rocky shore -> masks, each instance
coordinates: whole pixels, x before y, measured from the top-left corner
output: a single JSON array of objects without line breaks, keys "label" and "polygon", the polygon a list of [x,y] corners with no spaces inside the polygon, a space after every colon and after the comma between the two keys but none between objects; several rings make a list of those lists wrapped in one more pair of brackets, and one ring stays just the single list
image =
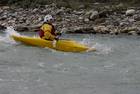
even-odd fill
[{"label": "rocky shore", "polygon": [[14,27],[16,31],[22,32],[23,31],[37,31],[41,24],[42,24],[43,18],[46,14],[50,14],[53,15],[56,20],[55,24],[57,31],[63,31],[66,33],[90,33],[97,34],[95,33],[106,34],[123,34],[136,35],[140,35],[140,8],[136,7],[124,7],[124,5],[123,4],[113,5],[100,5],[99,3],[95,3],[93,8],[87,8],[83,5],[79,6],[79,8],[78,9],[74,9],[63,7],[57,7],[57,5],[56,4],[46,5],[39,8],[33,8],[27,9],[14,7],[8,6],[0,6],[0,29],[6,29],[4,28],[8,26],[12,26]]}]

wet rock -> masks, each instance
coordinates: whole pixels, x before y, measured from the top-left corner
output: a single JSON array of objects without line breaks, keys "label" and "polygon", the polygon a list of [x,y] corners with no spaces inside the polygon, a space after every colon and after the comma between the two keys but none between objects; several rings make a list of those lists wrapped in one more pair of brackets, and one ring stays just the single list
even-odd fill
[{"label": "wet rock", "polygon": [[29,29],[25,26],[18,26],[14,27],[16,31],[24,32],[25,31],[29,31]]},{"label": "wet rock", "polygon": [[10,9],[10,6],[3,6],[3,10],[6,10]]},{"label": "wet rock", "polygon": [[38,17],[38,21],[40,22],[44,20],[43,19],[42,17]]},{"label": "wet rock", "polygon": [[95,33],[94,29],[92,28],[94,27],[82,27],[76,26],[72,29],[73,28],[69,29],[70,30],[66,32],[68,33]]},{"label": "wet rock", "polygon": [[4,11],[0,6],[0,13],[1,15]]},{"label": "wet rock", "polygon": [[40,13],[45,15],[49,13],[47,12],[50,10],[46,10],[46,9],[42,11],[40,11]]},{"label": "wet rock", "polygon": [[90,14],[90,19],[93,20],[97,19],[99,16],[99,15],[98,11],[93,11],[91,15]]},{"label": "wet rock", "polygon": [[137,14],[133,16],[134,20],[139,21],[140,21],[140,15],[138,14]]},{"label": "wet rock", "polygon": [[7,28],[5,26],[1,25],[0,26],[0,30],[5,30]]},{"label": "wet rock", "polygon": [[110,32],[110,30],[105,26],[94,26],[94,30],[98,33],[105,34]]},{"label": "wet rock", "polygon": [[109,14],[110,16],[111,12],[110,10],[102,10],[104,11],[100,11],[99,14],[99,18],[104,18],[108,17]]},{"label": "wet rock", "polygon": [[123,3],[121,3],[115,6],[118,8],[124,8],[124,4]]},{"label": "wet rock", "polygon": [[134,15],[136,11],[134,9],[130,9],[126,11],[126,15],[129,16],[130,16]]},{"label": "wet rock", "polygon": [[87,17],[86,19],[85,17],[84,22],[88,23],[90,21]]},{"label": "wet rock", "polygon": [[65,12],[70,14],[72,11],[72,9],[70,8],[66,8]]},{"label": "wet rock", "polygon": [[32,10],[33,13],[37,13],[39,10],[36,8]]},{"label": "wet rock", "polygon": [[85,19],[82,17],[77,18],[80,20],[81,20]]},{"label": "wet rock", "polygon": [[117,35],[121,32],[117,29],[119,28],[115,28],[111,30],[110,34],[113,35]]},{"label": "wet rock", "polygon": [[81,5],[77,8],[80,9],[84,9],[85,7],[85,5]]},{"label": "wet rock", "polygon": [[133,31],[131,32],[138,31],[137,27],[126,27],[120,31],[122,32],[120,33],[131,33],[129,32]]},{"label": "wet rock", "polygon": [[0,20],[6,20],[7,19],[7,15],[5,15],[1,17],[0,16]]},{"label": "wet rock", "polygon": [[140,28],[137,32],[137,35],[140,35]]},{"label": "wet rock", "polygon": [[135,22],[135,19],[134,18],[130,18],[129,21],[129,22],[133,23],[131,22]]},{"label": "wet rock", "polygon": [[41,25],[42,24],[38,24],[38,25],[27,26],[19,25],[14,27],[16,31],[24,32],[25,31],[38,31]]},{"label": "wet rock", "polygon": [[94,20],[99,17],[99,15],[98,11],[91,10],[87,12],[86,11],[85,17],[91,20]]},{"label": "wet rock", "polygon": [[127,33],[130,35],[137,35],[137,32],[135,31],[131,31]]},{"label": "wet rock", "polygon": [[62,9],[58,9],[56,12],[56,15],[62,15],[63,14],[65,10],[64,9],[66,8],[62,7],[60,8]]},{"label": "wet rock", "polygon": [[51,7],[56,8],[57,6],[57,4],[55,3],[53,3],[48,6],[50,7],[53,8]]},{"label": "wet rock", "polygon": [[62,33],[66,33],[70,30],[67,29],[69,28],[63,27],[60,32],[62,35]]},{"label": "wet rock", "polygon": [[76,15],[80,15],[84,14],[84,11],[75,11],[74,12]]},{"label": "wet rock", "polygon": [[103,23],[105,23],[106,20],[103,18],[98,18],[100,19],[97,19],[93,22],[97,25]]}]

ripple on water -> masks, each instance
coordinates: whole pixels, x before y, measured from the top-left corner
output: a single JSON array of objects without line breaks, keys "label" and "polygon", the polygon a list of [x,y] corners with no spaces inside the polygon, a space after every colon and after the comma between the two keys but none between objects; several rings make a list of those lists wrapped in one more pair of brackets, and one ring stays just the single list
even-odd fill
[{"label": "ripple on water", "polygon": [[[2,90],[0,87],[0,93],[5,94],[10,94],[4,91],[8,90],[10,93],[17,94],[21,93],[26,94],[46,94],[46,92],[52,94],[64,94],[69,93],[69,94],[73,93],[82,94],[93,94],[93,88],[96,94],[139,94],[140,70],[139,66],[140,64],[140,57],[139,59],[140,53],[139,47],[140,41],[138,37],[137,39],[122,37],[115,37],[111,38],[107,36],[105,38],[99,36],[94,39],[86,40],[85,44],[89,45],[90,47],[94,46],[97,50],[96,52],[80,53],[68,53],[45,49],[41,48],[24,46],[23,45],[16,47],[8,46],[4,43],[0,43],[0,79]],[[82,36],[76,36],[75,34],[76,40],[78,37],[80,41]],[[3,37],[0,37],[0,41],[3,41]],[[68,36],[73,38],[75,36]],[[16,48],[16,51],[12,50]]]}]

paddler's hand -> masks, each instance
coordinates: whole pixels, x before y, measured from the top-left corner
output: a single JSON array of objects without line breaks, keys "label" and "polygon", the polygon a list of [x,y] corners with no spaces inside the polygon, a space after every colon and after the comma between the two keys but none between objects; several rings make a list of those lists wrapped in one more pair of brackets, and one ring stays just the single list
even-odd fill
[{"label": "paddler's hand", "polygon": [[59,39],[58,35],[57,37],[56,35],[55,40],[58,41]]},{"label": "paddler's hand", "polygon": [[63,34],[60,32],[55,33],[60,36]]}]

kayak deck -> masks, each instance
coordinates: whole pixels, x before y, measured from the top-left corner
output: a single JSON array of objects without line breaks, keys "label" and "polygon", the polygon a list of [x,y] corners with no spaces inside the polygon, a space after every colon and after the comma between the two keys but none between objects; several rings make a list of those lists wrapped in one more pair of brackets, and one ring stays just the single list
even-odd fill
[{"label": "kayak deck", "polygon": [[[61,39],[56,42],[55,46],[53,45],[53,41],[47,40],[42,39],[38,37],[34,37],[22,36],[18,36],[12,35],[11,37],[16,41],[29,45],[33,46],[46,47],[57,50],[61,51],[70,52],[83,52],[88,50],[90,48],[86,46],[75,41],[66,39]],[[93,52],[95,49],[92,49]]]}]

